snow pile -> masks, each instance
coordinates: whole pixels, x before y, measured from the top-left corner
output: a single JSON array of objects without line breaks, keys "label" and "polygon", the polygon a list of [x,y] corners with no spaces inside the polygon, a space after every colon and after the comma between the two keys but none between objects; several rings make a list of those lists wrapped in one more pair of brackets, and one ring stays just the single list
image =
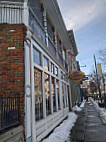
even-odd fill
[{"label": "snow pile", "polygon": [[85,104],[85,100],[81,103],[80,108],[83,108]]},{"label": "snow pile", "polygon": [[73,111],[77,111],[77,112],[81,111],[85,104],[85,99],[81,104],[79,108],[76,104],[72,109]]},{"label": "snow pile", "polygon": [[104,108],[100,108],[99,112],[100,110],[100,115],[104,124],[106,124],[106,109]]},{"label": "snow pile", "polygon": [[90,99],[91,101],[94,105],[96,109],[100,115],[101,118],[104,124],[106,124],[106,109],[104,108],[100,108],[97,103],[98,102],[95,102],[91,97]]},{"label": "snow pile", "polygon": [[[73,112],[69,112],[68,114],[68,118],[67,119],[63,121],[64,122],[59,125],[61,126],[56,127],[51,135],[47,138],[42,141],[43,142],[64,142],[68,140],[69,135],[71,132],[71,130],[74,125],[74,123],[75,123],[78,116]],[[83,101],[81,105],[80,106],[80,107],[77,106],[73,107],[73,110],[76,111],[81,111],[82,107],[84,107],[85,101]]]},{"label": "snow pile", "polygon": [[70,131],[74,125],[74,123],[75,123],[78,116],[73,112],[69,112],[68,114],[68,118],[65,120],[63,122],[60,126],[56,127],[53,132],[48,138],[43,140],[42,142],[65,142],[67,140],[70,133]]},{"label": "snow pile", "polygon": [[71,109],[74,111],[81,111],[81,108],[76,105]]}]

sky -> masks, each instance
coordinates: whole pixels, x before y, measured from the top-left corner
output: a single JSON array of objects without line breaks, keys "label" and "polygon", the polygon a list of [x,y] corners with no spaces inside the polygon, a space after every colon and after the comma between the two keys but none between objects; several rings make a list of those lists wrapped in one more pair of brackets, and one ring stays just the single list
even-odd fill
[{"label": "sky", "polygon": [[[66,26],[67,30],[73,29],[76,43],[78,49],[79,55],[78,53],[77,58],[78,62],[79,60],[80,66],[82,66],[86,65],[86,67],[81,67],[80,69],[86,74],[90,74],[94,68],[94,59],[93,57],[95,54],[97,63],[101,63],[100,59],[99,58],[100,56],[99,51],[103,49],[106,49],[106,0],[57,0]],[[106,67],[102,66],[103,71],[106,71]]]}]

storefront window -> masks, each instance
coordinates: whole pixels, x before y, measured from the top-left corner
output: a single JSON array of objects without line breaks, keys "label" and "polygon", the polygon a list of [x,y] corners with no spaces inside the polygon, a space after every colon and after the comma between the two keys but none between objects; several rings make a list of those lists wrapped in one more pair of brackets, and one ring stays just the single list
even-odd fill
[{"label": "storefront window", "polygon": [[35,93],[35,114],[36,120],[39,120],[43,118],[43,104],[42,89],[42,72],[39,70],[35,68],[34,71],[34,79]]},{"label": "storefront window", "polygon": [[49,70],[49,66],[48,59],[44,57],[43,58],[43,67],[47,70]]},{"label": "storefront window", "polygon": [[55,86],[54,77],[52,77],[52,90],[53,102],[53,110],[55,113],[56,109],[56,99],[55,90]]},{"label": "storefront window", "polygon": [[60,111],[60,103],[59,90],[59,82],[60,81],[56,80],[56,86],[57,92],[58,104],[58,108]]},{"label": "storefront window", "polygon": [[51,112],[50,100],[50,96],[49,83],[49,75],[45,73],[45,89],[46,103],[46,115],[49,115]]},{"label": "storefront window", "polygon": [[41,65],[41,57],[40,52],[35,49],[33,49],[33,53],[34,63],[39,64],[37,65]]},{"label": "storefront window", "polygon": [[59,68],[55,67],[55,75],[58,76],[58,69]]}]

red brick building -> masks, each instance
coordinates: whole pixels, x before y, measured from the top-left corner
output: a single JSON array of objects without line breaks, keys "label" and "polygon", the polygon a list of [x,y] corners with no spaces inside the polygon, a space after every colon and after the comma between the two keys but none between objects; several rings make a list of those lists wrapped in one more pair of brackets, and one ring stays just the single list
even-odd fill
[{"label": "red brick building", "polygon": [[68,113],[71,108],[71,95],[70,84],[68,79],[69,67],[68,63],[69,63],[66,53],[68,51],[72,52],[73,48],[65,26],[56,0],[33,0],[29,1],[25,0],[8,0],[6,1],[2,0],[0,3],[0,13],[1,11],[0,20],[0,104],[0,139],[3,141],[11,140],[12,142],[21,141],[33,142],[40,141],[46,136],[58,125],[67,117]]},{"label": "red brick building", "polygon": [[22,24],[0,24],[0,96],[9,97],[9,96],[11,97],[16,95],[20,97],[20,107],[21,123],[25,124],[24,123],[24,86],[25,82],[24,69],[24,43],[26,36],[26,29],[24,25]]}]

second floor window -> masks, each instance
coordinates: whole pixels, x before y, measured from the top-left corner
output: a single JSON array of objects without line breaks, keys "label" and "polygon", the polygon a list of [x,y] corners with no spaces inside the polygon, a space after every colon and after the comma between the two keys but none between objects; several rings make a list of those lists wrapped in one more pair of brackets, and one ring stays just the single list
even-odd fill
[{"label": "second floor window", "polygon": [[58,69],[59,68],[55,67],[55,75],[58,76]]},{"label": "second floor window", "polygon": [[37,65],[41,65],[41,55],[39,51],[35,49],[33,49],[33,53],[34,63],[39,64]]},{"label": "second floor window", "polygon": [[43,57],[43,67],[47,70],[49,70],[49,63],[47,58],[45,57]]},{"label": "second floor window", "polygon": [[54,73],[54,65],[55,64],[51,63],[51,73],[55,74]]},{"label": "second floor window", "polygon": [[40,2],[40,0],[30,0],[30,3],[29,1],[30,6],[32,9],[34,13],[42,26],[43,24],[43,6]]}]

